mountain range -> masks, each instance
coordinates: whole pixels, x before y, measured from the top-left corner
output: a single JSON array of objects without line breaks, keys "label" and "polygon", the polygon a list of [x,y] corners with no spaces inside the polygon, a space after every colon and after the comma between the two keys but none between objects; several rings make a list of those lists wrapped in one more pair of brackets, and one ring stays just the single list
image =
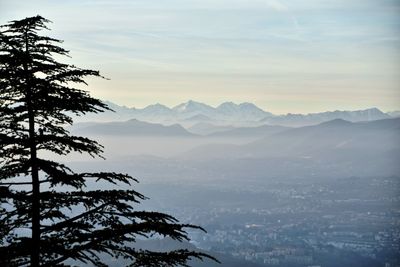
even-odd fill
[{"label": "mountain range", "polygon": [[218,126],[237,126],[241,127],[246,126],[276,125],[294,127],[313,125],[326,121],[337,119],[341,119],[353,122],[386,119],[398,116],[398,112],[385,113],[376,108],[352,111],[331,111],[318,113],[275,115],[258,107],[254,104],[250,103],[246,103],[236,104],[232,102],[225,102],[216,107],[190,100],[172,108],[159,104],[150,105],[141,109],[127,107],[118,105],[109,101],[105,101],[114,112],[109,111],[97,114],[89,114],[81,119],[80,117],[75,118],[77,122],[90,121],[101,122],[120,121],[124,121],[132,119],[149,122],[160,123],[169,125],[178,123],[186,127],[191,127],[199,123],[206,123]]},{"label": "mountain range", "polygon": [[275,124],[285,126],[297,127],[298,126],[313,125],[332,120],[336,119],[340,119],[352,122],[365,121],[370,121],[384,119],[392,118],[392,116],[376,108],[370,108],[370,109],[351,111],[338,111],[340,110],[326,112],[305,114],[290,114],[263,118],[262,122],[269,124]]},{"label": "mountain range", "polygon": [[100,141],[106,147],[105,154],[106,158],[128,158],[130,163],[120,164],[125,168],[137,166],[148,168],[140,174],[149,176],[148,172],[158,171],[163,174],[166,169],[178,171],[177,177],[188,175],[189,170],[196,170],[198,177],[204,176],[222,180],[226,177],[243,181],[243,177],[256,181],[267,177],[324,177],[328,178],[358,176],[391,176],[400,173],[398,161],[400,157],[400,117],[380,120],[359,122],[352,122],[339,119],[335,119],[315,125],[291,128],[287,127],[266,125],[257,127],[225,128],[217,128],[221,131],[205,135],[196,135],[178,125],[166,126],[159,124],[129,120],[124,122],[106,123],[91,123],[79,124],[70,131],[81,134]]},{"label": "mountain range", "polygon": [[107,122],[91,123],[79,123],[72,128],[72,132],[87,135],[101,135],[105,136],[109,135],[114,136],[159,136],[166,137],[173,136],[177,137],[190,136],[194,135],[190,133],[179,124],[175,124],[167,126],[160,124],[145,122],[133,119],[126,121]]},{"label": "mountain range", "polygon": [[311,177],[315,175],[326,176],[327,174],[340,176],[363,175],[369,176],[374,175],[394,175],[400,172],[398,161],[400,157],[400,118],[394,118],[367,122],[351,122],[339,119],[333,120],[316,125],[288,129],[267,135],[252,142],[241,145],[227,144],[208,144],[197,147],[180,155],[179,158],[187,160],[215,162],[215,167],[229,166],[229,172],[242,177],[251,176],[253,172],[259,174],[268,171],[268,175],[283,175],[294,176],[302,174]]},{"label": "mountain range", "polygon": [[[370,152],[377,155],[382,151],[400,153],[400,118],[395,118],[364,122],[351,122],[340,119],[336,119],[311,126],[307,126],[295,128],[256,128],[264,131],[264,137],[250,143],[241,146],[233,145],[223,145],[219,146],[215,145],[199,147],[184,156],[190,155],[194,157],[221,158],[231,157],[238,158],[259,158],[288,156],[302,158],[320,158],[324,156],[334,157],[337,152],[343,159],[350,155],[343,152],[349,151],[356,152],[364,151],[359,156],[364,156]],[[244,128],[238,128],[245,134],[248,129]],[[226,131],[227,134],[232,131]]]}]

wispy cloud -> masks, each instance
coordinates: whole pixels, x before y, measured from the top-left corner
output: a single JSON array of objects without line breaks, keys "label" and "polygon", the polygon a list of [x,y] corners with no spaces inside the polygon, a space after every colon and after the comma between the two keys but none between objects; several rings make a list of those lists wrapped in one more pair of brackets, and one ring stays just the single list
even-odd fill
[{"label": "wispy cloud", "polygon": [[[336,105],[350,109],[377,105],[384,109],[400,108],[399,78],[400,60],[400,2],[393,0],[374,1],[370,0],[336,1],[310,0],[102,0],[81,0],[61,1],[39,0],[24,1],[0,0],[1,23],[13,19],[40,14],[54,21],[52,35],[66,41],[64,45],[72,51],[73,62],[79,65],[100,69],[113,80],[107,83],[94,81],[91,87],[98,96],[124,104],[141,106],[157,101],[172,105],[188,98],[209,101],[221,102],[232,96],[237,101],[256,101],[261,105],[288,108],[297,95],[300,102],[295,107],[303,106],[305,112],[313,111],[313,106],[319,98],[322,104],[329,97],[333,109]],[[313,104],[308,103],[302,92],[312,92]],[[368,92],[363,101],[354,97]],[[118,95],[107,87],[118,88]],[[283,97],[292,99],[285,104]]]}]

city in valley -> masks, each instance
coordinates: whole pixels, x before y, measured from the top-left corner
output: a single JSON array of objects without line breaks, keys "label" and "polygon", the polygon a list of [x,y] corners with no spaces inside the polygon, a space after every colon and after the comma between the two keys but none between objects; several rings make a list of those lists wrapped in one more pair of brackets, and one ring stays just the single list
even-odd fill
[{"label": "city in valley", "polygon": [[[384,113],[376,109],[361,111],[324,112],[318,114],[274,116],[250,104],[242,105],[231,104],[230,113],[195,102],[190,101],[173,110],[155,105],[143,110],[131,109],[114,105],[115,113],[108,113],[92,118],[90,122],[79,122],[71,131],[89,136],[104,143],[107,161],[94,161],[86,159],[72,158],[71,162],[77,169],[90,166],[94,169],[113,169],[134,174],[141,182],[134,187],[149,197],[138,209],[153,209],[168,212],[183,222],[202,225],[208,233],[197,231],[190,232],[192,240],[187,246],[212,253],[222,259],[224,266],[385,266],[399,266],[400,212],[399,142],[400,122],[396,115]],[[169,240],[161,240],[163,245],[149,244],[153,248],[180,246]],[[194,266],[214,266],[212,262],[193,262]]]}]

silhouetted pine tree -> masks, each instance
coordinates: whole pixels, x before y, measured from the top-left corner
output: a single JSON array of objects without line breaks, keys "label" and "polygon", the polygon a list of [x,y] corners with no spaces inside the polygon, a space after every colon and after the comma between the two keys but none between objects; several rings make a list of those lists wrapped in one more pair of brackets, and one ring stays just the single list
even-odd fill
[{"label": "silhouetted pine tree", "polygon": [[99,266],[104,266],[98,254],[107,254],[111,257],[120,257],[130,260],[133,266],[176,266],[180,264],[186,266],[187,259],[211,257],[205,254],[184,250],[178,250],[167,253],[145,251],[133,248],[132,244],[137,236],[149,237],[152,233],[171,237],[176,240],[189,240],[184,228],[201,228],[197,226],[179,224],[176,219],[166,214],[155,212],[138,211],[133,208],[133,204],[145,199],[143,195],[133,190],[91,190],[85,186],[88,180],[104,181],[113,184],[124,184],[129,185],[137,180],[128,175],[111,172],[87,173],[77,173],[63,164],[47,158],[40,157],[42,151],[49,151],[59,155],[66,155],[72,152],[88,153],[92,156],[101,156],[102,146],[95,141],[82,137],[71,135],[64,127],[73,123],[71,115],[82,115],[89,112],[100,112],[109,109],[106,105],[97,99],[92,98],[87,92],[73,87],[74,84],[85,84],[84,76],[100,76],[98,71],[89,70],[58,62],[55,58],[56,55],[68,56],[68,51],[58,46],[59,40],[40,35],[39,31],[47,28],[45,24],[50,22],[39,15],[3,25],[0,35],[0,266],[67,266],[66,261],[89,263]]}]

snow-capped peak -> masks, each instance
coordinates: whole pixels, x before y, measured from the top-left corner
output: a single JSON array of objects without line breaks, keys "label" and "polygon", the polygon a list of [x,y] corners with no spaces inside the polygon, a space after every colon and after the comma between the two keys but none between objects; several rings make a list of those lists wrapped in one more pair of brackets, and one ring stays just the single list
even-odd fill
[{"label": "snow-capped peak", "polygon": [[186,102],[178,105],[173,108],[172,110],[173,110],[180,113],[186,113],[191,112],[202,113],[202,114],[211,112],[215,109],[212,107],[202,103],[191,100],[190,100]]}]

